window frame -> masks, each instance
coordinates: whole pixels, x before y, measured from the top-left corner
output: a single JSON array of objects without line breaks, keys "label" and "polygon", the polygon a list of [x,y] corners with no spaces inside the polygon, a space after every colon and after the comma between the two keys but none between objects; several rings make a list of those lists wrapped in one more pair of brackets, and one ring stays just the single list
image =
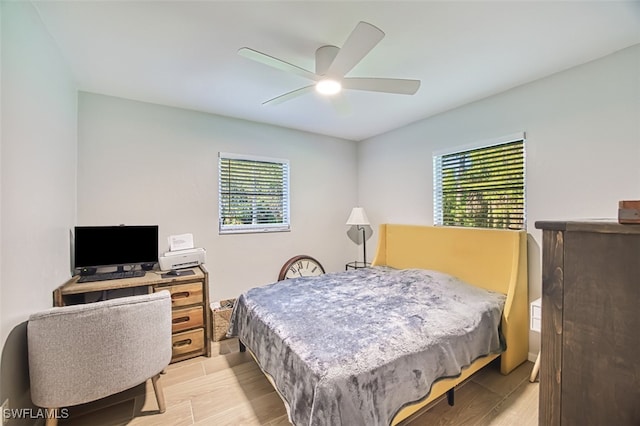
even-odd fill
[{"label": "window frame", "polygon": [[[286,232],[290,231],[290,163],[288,159],[224,152],[218,152],[218,230],[220,235],[227,234],[257,233],[274,232]],[[263,163],[278,164],[282,166],[282,209],[282,221],[277,223],[223,224],[224,216],[223,214],[225,201],[222,172],[223,168],[223,160],[236,160]],[[253,215],[255,221],[256,212],[254,211]]]},{"label": "window frame", "polygon": [[520,132],[493,139],[479,141],[474,143],[436,151],[432,152],[433,166],[433,223],[437,226],[468,226],[460,224],[444,224],[444,203],[442,175],[442,160],[444,156],[455,154],[459,154],[476,150],[480,150],[508,144],[516,142],[522,142],[522,227],[482,227],[490,229],[527,229],[527,205],[526,182],[526,136],[525,132]]}]

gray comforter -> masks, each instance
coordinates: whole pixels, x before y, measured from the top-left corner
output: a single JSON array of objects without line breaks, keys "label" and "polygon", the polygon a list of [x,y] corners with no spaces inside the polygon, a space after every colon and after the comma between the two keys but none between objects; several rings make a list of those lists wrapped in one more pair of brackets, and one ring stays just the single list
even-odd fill
[{"label": "gray comforter", "polygon": [[505,295],[479,289],[440,272],[421,270],[396,270],[384,267],[374,267],[313,277],[305,277],[287,280],[249,290],[238,299],[231,317],[229,335],[238,336],[254,354],[262,370],[272,377],[278,391],[288,405],[290,420],[296,425],[388,425],[396,413],[406,404],[417,401],[427,396],[434,381],[439,378],[456,376],[476,358],[503,350],[499,330]]}]

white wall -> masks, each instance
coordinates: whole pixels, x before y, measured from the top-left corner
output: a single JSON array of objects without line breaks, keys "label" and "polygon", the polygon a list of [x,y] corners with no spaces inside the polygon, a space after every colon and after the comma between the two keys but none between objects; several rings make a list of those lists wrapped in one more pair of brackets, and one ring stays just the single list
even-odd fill
[{"label": "white wall", "polygon": [[1,80],[2,142],[0,148],[0,264],[2,359],[2,398],[10,394],[14,400],[23,397],[26,376],[22,368],[26,362],[24,324],[30,313],[51,307],[53,290],[70,278],[69,265],[69,229],[75,223],[77,95],[73,79],[54,42],[46,31],[32,5],[25,2],[2,2],[2,73]]},{"label": "white wall", "polygon": [[[4,27],[2,23],[3,19],[3,6],[0,1],[0,336],[3,346],[6,339],[3,331],[4,323],[3,306],[2,302],[3,298],[2,283],[2,260],[1,256],[2,250],[1,246],[2,236],[2,196],[1,198],[2,190],[2,149],[3,133],[2,104],[3,95],[2,86],[2,62],[4,58],[3,50],[4,51],[2,39],[4,39],[3,30]],[[0,379],[0,397],[4,396],[2,389],[2,384]]]},{"label": "white wall", "polygon": [[[292,256],[303,253],[316,257],[328,271],[344,270],[344,264],[355,257],[355,246],[348,238],[345,223],[356,199],[356,143],[344,140],[187,110],[80,92],[79,100],[78,225],[158,224],[160,228],[160,252],[168,250],[166,240],[169,235],[189,232],[194,234],[195,244],[206,249],[212,300],[237,296],[251,287],[275,281],[281,266]],[[233,235],[218,235],[217,159],[219,151],[290,159],[291,172],[291,232]]]},{"label": "white wall", "polygon": [[[400,223],[433,224],[432,151],[498,137],[522,131],[526,132],[527,175],[526,180],[530,270],[530,299],[535,299],[541,295],[540,260],[541,232],[534,227],[534,221],[588,218],[616,217],[619,199],[640,199],[640,60],[640,44],[606,57],[427,119],[363,142],[359,146],[358,185],[361,204],[366,208],[372,223]],[[537,334],[531,336],[531,353],[536,352],[539,344]]]}]

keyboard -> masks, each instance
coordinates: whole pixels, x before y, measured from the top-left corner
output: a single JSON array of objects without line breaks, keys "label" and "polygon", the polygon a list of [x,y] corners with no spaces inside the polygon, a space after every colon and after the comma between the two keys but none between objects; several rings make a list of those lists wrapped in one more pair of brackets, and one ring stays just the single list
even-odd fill
[{"label": "keyboard", "polygon": [[102,281],[117,279],[141,277],[145,276],[146,272],[141,270],[137,270],[133,271],[116,272],[106,273],[99,273],[91,275],[81,276],[77,282],[80,283]]}]

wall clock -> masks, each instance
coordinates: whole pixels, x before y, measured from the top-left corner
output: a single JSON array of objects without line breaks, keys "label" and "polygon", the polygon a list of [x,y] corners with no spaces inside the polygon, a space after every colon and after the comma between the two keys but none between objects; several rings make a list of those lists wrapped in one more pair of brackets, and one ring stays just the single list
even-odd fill
[{"label": "wall clock", "polygon": [[304,255],[297,255],[288,260],[281,269],[278,278],[278,280],[307,276],[317,276],[325,273],[323,266],[317,260],[310,256]]}]

